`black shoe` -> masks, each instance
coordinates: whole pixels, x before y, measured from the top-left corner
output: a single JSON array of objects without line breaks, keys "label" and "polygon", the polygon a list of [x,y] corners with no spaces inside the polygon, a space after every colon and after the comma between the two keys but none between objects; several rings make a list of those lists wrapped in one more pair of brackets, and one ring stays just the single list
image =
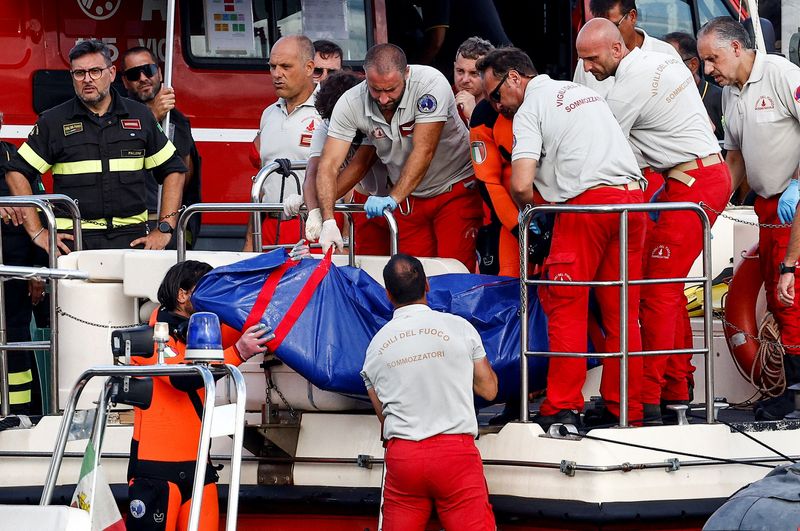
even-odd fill
[{"label": "black shoe", "polygon": [[792,392],[786,392],[780,396],[773,399],[769,399],[757,404],[754,408],[754,415],[756,420],[765,420],[769,421],[780,420],[795,410],[794,400]]},{"label": "black shoe", "polygon": [[618,416],[613,414],[606,406],[601,408],[595,408],[587,410],[584,414],[584,424],[587,428],[592,427],[611,427],[619,424],[619,420]]},{"label": "black shoe", "polygon": [[537,414],[532,418],[532,422],[539,424],[546,433],[547,433],[551,425],[558,423],[563,424],[569,424],[573,425],[577,428],[581,428],[580,415],[577,410],[560,410],[559,412],[553,415],[545,415]]},{"label": "black shoe", "polygon": [[488,421],[488,425],[493,426],[502,426],[510,422],[519,421],[519,408],[515,411],[505,409],[499,414],[493,417]]},{"label": "black shoe", "polygon": [[651,404],[643,403],[643,424],[646,426],[662,425],[665,423],[662,419],[662,408],[660,404]]}]

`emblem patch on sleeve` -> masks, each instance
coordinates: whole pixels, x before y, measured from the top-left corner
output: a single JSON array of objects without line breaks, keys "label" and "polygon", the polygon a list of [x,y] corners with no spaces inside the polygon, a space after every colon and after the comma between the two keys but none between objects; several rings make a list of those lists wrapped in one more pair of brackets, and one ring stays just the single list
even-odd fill
[{"label": "emblem patch on sleeve", "polygon": [[437,108],[438,103],[436,99],[433,95],[429,94],[425,94],[418,99],[417,104],[418,110],[423,113],[430,113],[434,112]]},{"label": "emblem patch on sleeve", "polygon": [[482,141],[475,141],[471,143],[471,153],[472,161],[476,164],[480,164],[485,161],[487,153],[485,143]]},{"label": "emblem patch on sleeve", "polygon": [[794,99],[798,102],[800,102],[800,86],[798,86],[795,91],[794,94]]},{"label": "emblem patch on sleeve", "polygon": [[64,136],[69,136],[76,133],[79,133],[83,131],[83,125],[81,121],[76,123],[63,124],[63,132]]}]

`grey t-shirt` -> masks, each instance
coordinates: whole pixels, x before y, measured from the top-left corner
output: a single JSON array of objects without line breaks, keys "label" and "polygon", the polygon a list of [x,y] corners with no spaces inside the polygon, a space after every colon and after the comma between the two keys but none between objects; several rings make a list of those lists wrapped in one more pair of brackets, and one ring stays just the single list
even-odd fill
[{"label": "grey t-shirt", "polygon": [[374,389],[383,406],[384,421],[384,437],[418,441],[438,434],[470,434],[477,437],[477,422],[473,405],[473,382],[474,362],[486,356],[479,334],[471,324],[459,316],[435,311],[422,304],[403,306],[395,310],[393,319],[378,332],[369,345],[361,374],[367,387]]}]

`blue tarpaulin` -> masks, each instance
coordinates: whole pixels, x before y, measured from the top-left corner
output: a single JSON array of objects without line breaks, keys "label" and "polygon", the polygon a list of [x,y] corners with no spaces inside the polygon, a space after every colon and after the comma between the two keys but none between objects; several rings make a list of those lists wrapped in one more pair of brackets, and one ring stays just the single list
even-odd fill
[{"label": "blue tarpaulin", "polygon": [[[297,320],[274,353],[280,360],[323,390],[355,395],[367,396],[360,374],[366,349],[373,336],[392,317],[392,308],[381,285],[359,268],[332,266],[316,289]],[[498,403],[520,392],[520,364],[519,279],[471,274],[447,274],[428,278],[431,289],[427,300],[433,309],[462,316],[475,326],[482,338],[489,359],[499,378]],[[216,312],[222,322],[241,331],[268,276],[288,259],[284,250],[277,250],[215,269],[204,276],[193,292],[192,300],[195,310]],[[320,261],[306,258],[283,274],[260,320],[275,331]],[[546,320],[533,288],[529,298],[530,320],[529,345],[531,350],[547,350]],[[548,362],[541,358],[529,358],[530,389],[544,389]]]}]

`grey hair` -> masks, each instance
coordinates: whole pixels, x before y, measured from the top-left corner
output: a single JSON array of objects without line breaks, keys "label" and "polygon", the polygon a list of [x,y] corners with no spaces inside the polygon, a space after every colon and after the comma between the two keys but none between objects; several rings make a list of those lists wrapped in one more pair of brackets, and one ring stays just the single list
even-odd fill
[{"label": "grey hair", "polygon": [[697,38],[699,40],[707,35],[715,37],[718,43],[725,45],[729,45],[736,40],[744,49],[753,49],[753,45],[752,40],[743,25],[739,22],[730,17],[725,16],[712,19],[703,26],[698,32]]},{"label": "grey hair", "polygon": [[473,36],[465,40],[459,47],[456,53],[456,60],[460,54],[460,56],[467,59],[476,60],[484,56],[494,49],[492,43],[487,40],[477,36]]}]

